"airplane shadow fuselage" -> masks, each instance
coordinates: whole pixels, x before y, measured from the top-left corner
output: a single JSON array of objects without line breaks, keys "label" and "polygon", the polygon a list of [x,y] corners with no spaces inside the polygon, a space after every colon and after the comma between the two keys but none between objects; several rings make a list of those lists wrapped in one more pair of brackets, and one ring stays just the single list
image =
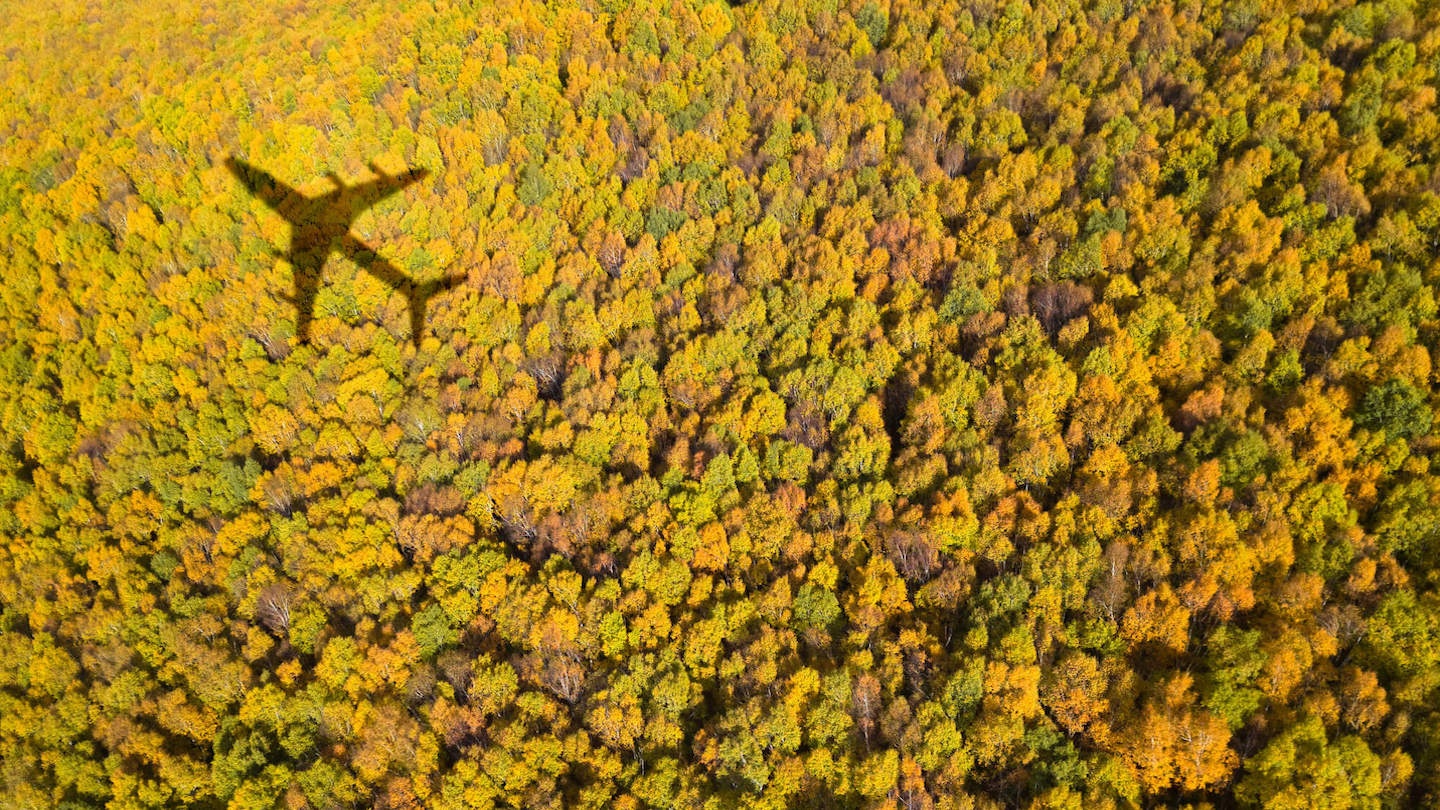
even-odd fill
[{"label": "airplane shadow fuselage", "polygon": [[263,171],[232,157],[226,161],[226,166],[250,191],[291,224],[290,249],[282,255],[292,267],[294,296],[289,300],[297,307],[296,334],[301,341],[309,340],[315,299],[326,263],[333,253],[341,253],[382,282],[406,296],[409,304],[412,340],[418,347],[428,300],[437,293],[453,288],[463,281],[463,275],[446,276],[432,282],[417,282],[352,233],[352,226],[359,215],[383,199],[422,179],[428,173],[423,169],[390,176],[372,166],[377,179],[349,186],[332,173],[328,175],[334,189],[327,193],[307,197]]}]

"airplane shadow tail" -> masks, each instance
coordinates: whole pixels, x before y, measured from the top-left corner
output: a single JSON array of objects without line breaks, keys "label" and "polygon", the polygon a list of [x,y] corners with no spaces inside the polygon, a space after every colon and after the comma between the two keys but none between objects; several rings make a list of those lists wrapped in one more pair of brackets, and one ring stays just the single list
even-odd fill
[{"label": "airplane shadow tail", "polygon": [[428,282],[413,284],[411,289],[410,304],[411,335],[413,344],[418,348],[421,341],[421,335],[430,298],[460,285],[465,279],[465,275],[455,275]]},{"label": "airplane shadow tail", "polygon": [[347,235],[340,244],[341,250],[351,257],[361,268],[392,288],[405,294],[409,303],[411,319],[411,338],[415,346],[419,346],[429,299],[435,295],[459,285],[465,278],[464,274],[445,277],[435,281],[417,283],[397,267],[379,255],[367,245],[355,237]]}]

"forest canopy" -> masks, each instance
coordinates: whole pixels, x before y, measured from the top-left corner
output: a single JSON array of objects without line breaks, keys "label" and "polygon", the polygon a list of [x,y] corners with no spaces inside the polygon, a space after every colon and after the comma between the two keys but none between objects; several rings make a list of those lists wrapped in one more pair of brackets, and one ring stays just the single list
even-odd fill
[{"label": "forest canopy", "polygon": [[[207,0],[7,3],[0,27],[0,800],[7,807],[448,808],[1404,808],[1440,804],[1440,482],[1433,359],[1440,346],[1440,3],[1055,0],[634,0],[223,3]],[[302,341],[285,257],[291,229],[225,167],[234,157],[308,193],[414,170],[415,183],[363,213],[350,232],[418,284],[456,276],[413,334],[406,298],[339,253],[330,258]]]}]

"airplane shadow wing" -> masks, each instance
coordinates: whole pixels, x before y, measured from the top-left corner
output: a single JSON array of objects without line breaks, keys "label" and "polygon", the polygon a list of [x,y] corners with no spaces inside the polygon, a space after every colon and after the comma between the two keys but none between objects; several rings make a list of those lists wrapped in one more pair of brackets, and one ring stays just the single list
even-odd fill
[{"label": "airplane shadow wing", "polygon": [[464,276],[452,276],[429,282],[417,283],[409,276],[364,243],[352,236],[347,235],[342,242],[342,250],[363,269],[379,280],[407,297],[409,307],[412,343],[419,347],[428,300],[437,293],[453,288],[464,280]]},{"label": "airplane shadow wing", "polygon": [[305,199],[302,195],[270,174],[232,156],[225,160],[225,165],[238,180],[249,190],[252,195],[260,199],[273,210],[284,215],[297,203]]},{"label": "airplane shadow wing", "polygon": [[351,199],[357,203],[357,207],[363,209],[372,207],[381,201],[400,192],[404,189],[428,176],[428,170],[422,168],[414,169],[398,175],[387,175],[375,168],[372,163],[371,169],[378,174],[379,178],[349,187],[347,191]]}]

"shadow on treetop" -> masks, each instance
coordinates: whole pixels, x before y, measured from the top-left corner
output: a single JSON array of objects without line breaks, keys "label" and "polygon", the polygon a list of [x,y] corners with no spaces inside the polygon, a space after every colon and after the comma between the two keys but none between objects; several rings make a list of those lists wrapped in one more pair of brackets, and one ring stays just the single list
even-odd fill
[{"label": "shadow on treetop", "polygon": [[392,175],[370,165],[377,179],[349,186],[332,172],[327,175],[334,187],[333,191],[313,196],[303,195],[266,172],[232,156],[224,164],[250,191],[291,224],[291,244],[284,256],[292,266],[294,294],[288,298],[297,308],[297,338],[308,342],[315,299],[324,265],[333,251],[343,253],[364,270],[408,298],[412,341],[418,348],[427,304],[435,294],[451,289],[463,281],[464,275],[447,276],[435,281],[417,282],[351,233],[353,222],[362,212],[428,175],[428,170],[418,169]]}]

